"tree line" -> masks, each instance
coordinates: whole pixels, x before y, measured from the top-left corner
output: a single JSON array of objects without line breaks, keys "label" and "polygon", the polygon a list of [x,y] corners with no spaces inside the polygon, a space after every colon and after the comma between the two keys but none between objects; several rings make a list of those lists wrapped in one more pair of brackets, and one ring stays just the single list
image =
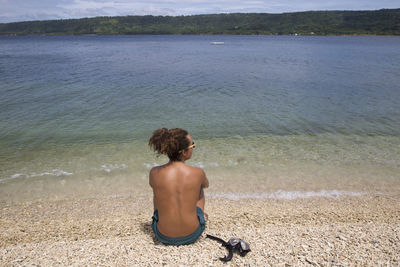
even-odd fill
[{"label": "tree line", "polygon": [[313,11],[276,14],[258,13],[244,13],[174,16],[128,16],[102,17],[75,19],[17,22],[0,24],[0,35],[67,35],[106,34],[266,34],[288,35],[292,34],[307,35],[400,35],[400,9],[383,9],[372,11]]}]

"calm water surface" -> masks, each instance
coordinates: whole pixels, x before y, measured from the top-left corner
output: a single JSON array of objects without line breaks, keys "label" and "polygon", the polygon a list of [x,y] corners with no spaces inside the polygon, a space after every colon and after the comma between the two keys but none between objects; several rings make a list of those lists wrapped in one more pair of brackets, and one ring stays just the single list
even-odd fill
[{"label": "calm water surface", "polygon": [[[180,127],[188,129],[198,145],[191,164],[205,168],[208,174],[216,179],[259,179],[276,189],[289,187],[271,178],[281,175],[288,181],[303,171],[303,183],[299,182],[294,189],[308,189],[310,184],[321,184],[330,177],[337,182],[315,189],[352,189],[348,180],[342,187],[343,176],[340,170],[359,173],[354,175],[373,187],[375,179],[385,179],[385,186],[398,181],[400,165],[400,37],[320,37],[264,36],[66,36],[60,37],[0,37],[0,191],[2,200],[25,194],[40,197],[52,191],[75,192],[79,188],[93,188],[93,193],[110,188],[117,193],[129,185],[135,187],[145,183],[149,168],[166,160],[156,159],[145,145],[153,130],[162,127]],[[377,172],[367,178],[357,170],[368,173],[370,167]],[[211,41],[222,41],[225,45],[210,45]],[[322,170],[322,174],[311,175],[316,170]]]}]

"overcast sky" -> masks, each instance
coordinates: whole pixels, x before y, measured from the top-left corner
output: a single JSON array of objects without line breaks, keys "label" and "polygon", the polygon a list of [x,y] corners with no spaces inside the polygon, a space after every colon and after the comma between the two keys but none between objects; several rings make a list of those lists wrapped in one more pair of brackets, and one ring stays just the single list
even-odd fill
[{"label": "overcast sky", "polygon": [[172,15],[170,16],[201,14],[230,13],[238,12],[241,13],[249,13],[253,12],[262,13],[277,13],[316,10],[373,10],[385,8],[400,8],[400,0],[286,0],[185,0],[78,0],[0,0],[0,23],[8,22],[34,20],[63,19],[102,16],[147,15]]}]

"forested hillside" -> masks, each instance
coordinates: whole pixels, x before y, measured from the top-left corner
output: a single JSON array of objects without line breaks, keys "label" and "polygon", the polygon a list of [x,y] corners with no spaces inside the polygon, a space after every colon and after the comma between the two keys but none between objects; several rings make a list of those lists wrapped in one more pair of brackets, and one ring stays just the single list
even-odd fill
[{"label": "forested hillside", "polygon": [[315,11],[277,14],[253,13],[218,14],[183,16],[139,16],[105,17],[59,20],[37,21],[6,23],[0,24],[0,35],[62,35],[85,34],[283,34],[322,35],[400,35],[400,9],[383,9],[375,11]]}]

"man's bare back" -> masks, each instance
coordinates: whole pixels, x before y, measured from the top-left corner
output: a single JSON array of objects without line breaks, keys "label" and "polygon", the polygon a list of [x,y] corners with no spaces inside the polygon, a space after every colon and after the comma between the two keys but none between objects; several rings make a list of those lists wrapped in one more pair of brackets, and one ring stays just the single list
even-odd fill
[{"label": "man's bare back", "polygon": [[[153,168],[150,172],[149,177],[149,183],[153,190],[154,200],[154,210],[157,211],[157,223],[155,231],[160,233],[164,236],[171,238],[185,237],[197,231],[198,233],[199,221],[197,207],[199,207],[203,214],[205,202],[203,188],[207,188],[209,184],[207,177],[202,169],[187,165],[183,162],[191,158],[193,149],[195,146],[191,137],[186,131],[177,128],[170,130],[164,128],[155,131],[149,143],[159,154],[168,154],[170,160],[167,164]],[[176,148],[176,143],[172,142],[171,136],[177,140],[181,147]],[[165,146],[166,144],[171,146]]]},{"label": "man's bare back", "polygon": [[170,237],[179,237],[188,235],[192,233],[197,229],[199,222],[196,212],[196,206],[199,206],[204,212],[204,196],[202,189],[208,187],[208,181],[203,170],[199,168],[192,167],[187,165],[183,162],[172,162],[158,167],[153,168],[150,173],[150,184],[153,189],[154,197],[154,207],[158,212],[159,216],[158,229],[163,235]]}]

